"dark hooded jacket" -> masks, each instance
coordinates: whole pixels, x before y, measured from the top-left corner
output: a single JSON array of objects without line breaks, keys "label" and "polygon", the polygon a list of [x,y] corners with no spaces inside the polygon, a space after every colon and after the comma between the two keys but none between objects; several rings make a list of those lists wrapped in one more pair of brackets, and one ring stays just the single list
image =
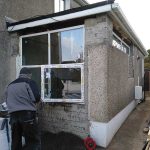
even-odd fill
[{"label": "dark hooded jacket", "polygon": [[25,110],[36,111],[36,106],[35,104],[40,101],[40,96],[38,88],[35,82],[29,78],[28,77],[26,74],[22,75],[20,75],[18,79],[15,80],[9,84],[6,90],[6,102],[8,109],[9,113]]}]

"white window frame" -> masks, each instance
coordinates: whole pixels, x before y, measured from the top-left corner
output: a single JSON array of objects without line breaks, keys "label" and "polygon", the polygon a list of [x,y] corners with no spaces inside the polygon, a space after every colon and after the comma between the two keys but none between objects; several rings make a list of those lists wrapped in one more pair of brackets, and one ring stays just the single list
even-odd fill
[{"label": "white window frame", "polygon": [[54,7],[55,11],[54,9],[55,14],[57,12],[63,11],[69,9],[70,9],[71,5],[71,0],[54,0]]},{"label": "white window frame", "polygon": [[[60,68],[66,67],[67,68],[71,67],[74,68],[81,68],[81,99],[46,99],[42,99],[44,103],[45,102],[62,102],[73,103],[77,103],[77,102],[82,104],[83,102],[84,104],[84,63],[80,63],[66,64],[50,64],[50,60],[51,42],[50,37],[51,33],[66,31],[83,28],[83,58],[85,58],[84,56],[85,40],[85,30],[84,25],[81,25],[77,26],[71,27],[60,29],[49,31],[37,33],[31,34],[20,36],[19,41],[19,51],[20,53],[19,58],[17,57],[17,62],[21,62],[20,63],[20,65],[16,65],[18,64],[15,65],[20,67],[17,67],[17,71],[15,72],[19,73],[19,70],[24,67],[31,68],[41,68],[41,97],[43,98],[44,95],[42,95],[43,85],[43,80],[42,82],[43,76],[42,77],[43,68],[46,67],[57,68],[61,67]],[[48,36],[48,64],[46,65],[22,65],[22,39],[28,37],[32,37],[41,35],[45,35],[46,33]],[[19,59],[19,61],[18,60]]]},{"label": "white window frame", "polygon": [[[78,63],[76,64],[64,64],[48,65],[42,65],[41,68],[41,97],[44,102],[61,102],[74,103],[78,102],[79,103],[83,103],[84,101],[84,70],[83,63]],[[80,68],[81,70],[81,99],[64,99],[62,98],[63,99],[58,98],[60,99],[45,98],[44,97],[44,69],[47,68],[51,68],[49,69],[54,68]]]},{"label": "white window frame", "polygon": [[117,39],[119,40],[121,45],[120,46],[122,47],[117,47],[113,45],[113,39],[112,42],[112,46],[113,46],[119,49],[123,52],[127,54],[128,53],[124,51],[123,48],[123,44],[127,47],[129,48],[129,54],[128,54],[130,57],[130,46],[125,43],[118,35],[113,32],[113,36]]}]

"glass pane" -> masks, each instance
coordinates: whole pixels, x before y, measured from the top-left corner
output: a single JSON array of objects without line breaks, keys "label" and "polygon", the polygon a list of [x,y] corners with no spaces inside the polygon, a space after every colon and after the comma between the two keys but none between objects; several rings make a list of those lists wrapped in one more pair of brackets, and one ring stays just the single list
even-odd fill
[{"label": "glass pane", "polygon": [[46,34],[47,35],[42,35],[30,37],[23,38],[22,41],[22,64],[25,65],[37,65],[48,64],[48,35]]},{"label": "glass pane", "polygon": [[128,47],[124,44],[122,44],[123,48],[123,51],[128,54],[130,53],[130,51],[129,47]]},{"label": "glass pane", "polygon": [[44,71],[44,98],[61,99],[81,99],[81,69],[79,68],[45,68]]},{"label": "glass pane", "polygon": [[65,31],[58,33],[52,33],[51,36],[51,63],[54,64],[74,63],[79,63],[83,62],[83,57],[84,45],[83,32],[83,28],[79,28],[77,29],[76,29]]},{"label": "glass pane", "polygon": [[113,35],[113,39],[112,44],[113,46],[119,49],[121,49],[121,42],[117,37]]},{"label": "glass pane", "polygon": [[32,73],[32,79],[37,83],[40,93],[41,91],[41,68],[30,68],[30,69]]}]

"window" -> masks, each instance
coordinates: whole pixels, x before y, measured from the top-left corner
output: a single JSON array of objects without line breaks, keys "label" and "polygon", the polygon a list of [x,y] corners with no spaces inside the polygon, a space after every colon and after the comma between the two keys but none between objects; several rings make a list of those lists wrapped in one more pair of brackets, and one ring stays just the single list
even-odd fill
[{"label": "window", "polygon": [[49,101],[60,102],[70,102],[71,99],[71,102],[79,102],[83,101],[83,65],[75,64],[71,64],[67,65],[63,64],[58,67],[57,65],[42,66],[42,85],[43,89],[42,94],[42,99],[49,102]]},{"label": "window", "polygon": [[53,1],[55,2],[54,6],[55,4],[55,12],[58,12],[63,11],[69,9],[70,9],[71,3],[70,5],[71,1],[70,3],[71,0],[57,0]]},{"label": "window", "polygon": [[78,27],[69,28],[48,32],[37,34],[23,36],[19,39],[21,39],[21,66],[31,68],[32,74],[33,74],[33,78],[37,83],[41,92],[42,99],[47,102],[83,102],[84,86],[83,77],[83,73],[84,67],[83,69],[84,59],[84,30],[83,26],[76,26]]},{"label": "window", "polygon": [[25,65],[37,65],[48,64],[48,36],[47,34],[45,35],[40,35],[36,36],[26,37],[22,39],[22,64]]},{"label": "window", "polygon": [[127,45],[127,43],[125,43],[122,39],[121,40],[119,36],[118,36],[114,33],[113,33],[113,37],[112,44],[113,46],[119,49],[130,56],[130,47],[131,46]]},{"label": "window", "polygon": [[66,31],[52,33],[51,36],[51,50],[52,48],[51,55],[51,63],[54,64],[78,63],[83,63],[83,50],[84,46],[83,35],[83,28],[79,28],[79,29],[70,30]]}]

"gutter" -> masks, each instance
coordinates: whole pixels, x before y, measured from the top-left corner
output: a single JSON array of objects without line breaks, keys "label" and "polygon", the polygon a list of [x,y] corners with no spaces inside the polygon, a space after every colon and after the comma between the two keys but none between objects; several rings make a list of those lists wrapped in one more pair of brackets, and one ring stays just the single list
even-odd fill
[{"label": "gutter", "polygon": [[126,17],[122,11],[118,4],[114,3],[116,4],[112,4],[112,8],[111,12],[110,12],[113,17],[121,27],[128,35],[134,43],[140,50],[144,56],[147,56],[148,54],[140,39],[138,37],[131,26],[130,25],[130,24],[126,18]]}]

